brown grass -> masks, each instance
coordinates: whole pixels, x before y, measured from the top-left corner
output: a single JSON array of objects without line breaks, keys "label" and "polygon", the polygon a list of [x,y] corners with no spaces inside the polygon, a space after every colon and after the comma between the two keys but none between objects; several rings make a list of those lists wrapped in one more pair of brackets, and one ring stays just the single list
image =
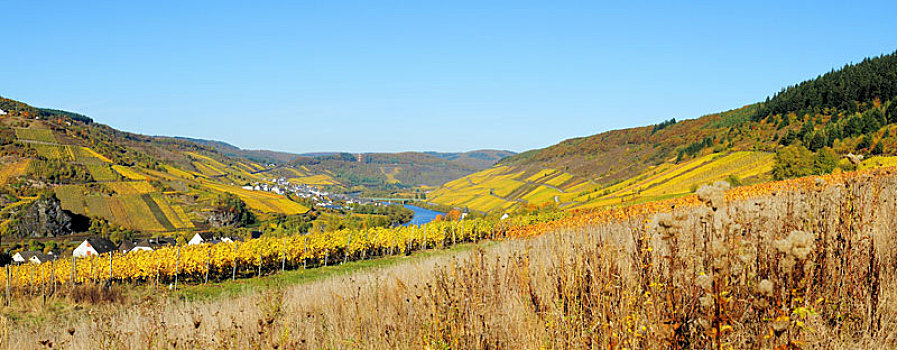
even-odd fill
[{"label": "brown grass", "polygon": [[897,348],[897,258],[895,254],[897,179],[889,175],[859,177],[837,185],[818,184],[815,189],[736,203],[721,203],[718,187],[699,191],[707,206],[606,224],[562,230],[535,239],[504,242],[490,249],[437,258],[283,289],[262,291],[245,296],[210,302],[155,302],[72,321],[52,321],[23,325],[1,319],[3,347],[45,347],[43,341],[72,349],[111,348],[377,348],[487,348],[772,349]]}]

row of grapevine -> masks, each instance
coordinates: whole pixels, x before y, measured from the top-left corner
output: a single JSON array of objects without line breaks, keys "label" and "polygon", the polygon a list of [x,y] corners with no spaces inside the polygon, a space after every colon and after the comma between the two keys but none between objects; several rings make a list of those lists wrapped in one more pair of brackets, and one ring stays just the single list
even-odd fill
[{"label": "row of grapevine", "polygon": [[407,254],[414,250],[445,247],[457,243],[504,237],[514,227],[558,219],[565,214],[557,213],[517,217],[503,221],[481,219],[460,221],[440,221],[421,226],[336,231],[278,238],[263,238],[239,242],[162,248],[154,251],[134,252],[124,255],[116,253],[87,258],[63,259],[38,265],[30,264],[9,266],[6,274],[0,275],[0,285],[7,285],[16,290],[43,287],[47,285],[65,285],[91,283],[173,283],[176,279],[183,283],[194,283],[268,274],[287,268],[314,267],[386,255]]}]

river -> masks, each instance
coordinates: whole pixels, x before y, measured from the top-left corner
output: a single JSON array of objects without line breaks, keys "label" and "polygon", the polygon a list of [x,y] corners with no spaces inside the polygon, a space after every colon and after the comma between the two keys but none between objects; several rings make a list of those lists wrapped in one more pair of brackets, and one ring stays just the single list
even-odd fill
[{"label": "river", "polygon": [[402,226],[415,225],[420,225],[428,223],[436,218],[437,215],[442,215],[444,213],[408,204],[404,204],[404,207],[413,211],[414,211],[414,216],[411,221]]}]

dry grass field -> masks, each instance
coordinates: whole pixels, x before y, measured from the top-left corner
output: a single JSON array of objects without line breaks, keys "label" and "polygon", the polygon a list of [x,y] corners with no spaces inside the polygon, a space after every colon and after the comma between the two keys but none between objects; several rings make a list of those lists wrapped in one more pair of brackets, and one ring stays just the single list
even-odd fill
[{"label": "dry grass field", "polygon": [[441,257],[290,287],[265,290],[243,296],[200,302],[147,303],[127,308],[105,308],[89,316],[34,323],[2,319],[2,335],[5,348],[39,347],[49,343],[66,348],[278,348],[282,349],[331,348],[454,348],[769,349],[819,349],[894,348],[897,344],[897,210],[897,178],[891,168],[830,183],[823,179],[758,198],[725,202],[725,184],[702,187],[697,194],[702,204],[647,214],[637,213],[608,222],[562,226],[531,239],[508,241],[468,253]]}]

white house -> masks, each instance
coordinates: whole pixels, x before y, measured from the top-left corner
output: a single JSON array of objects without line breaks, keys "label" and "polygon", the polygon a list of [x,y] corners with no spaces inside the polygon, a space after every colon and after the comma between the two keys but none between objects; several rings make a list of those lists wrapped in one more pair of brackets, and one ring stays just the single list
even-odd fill
[{"label": "white house", "polygon": [[84,241],[72,252],[75,257],[83,257],[101,255],[116,250],[117,246],[109,240],[104,238],[89,238]]},{"label": "white house", "polygon": [[21,264],[27,262],[38,264],[52,260],[56,260],[56,256],[52,254],[54,253],[47,254],[37,251],[23,251],[15,254],[12,258],[15,263]]},{"label": "white house", "polygon": [[34,251],[23,251],[15,254],[14,254],[12,258],[14,262],[19,264],[24,263],[28,261],[30,261],[31,258],[37,254],[40,254],[40,252]]},{"label": "white house", "polygon": [[208,232],[200,232],[202,233],[197,233],[192,237],[188,243],[188,245],[197,245],[207,243],[214,243],[214,238],[212,234]]},{"label": "white house", "polygon": [[217,237],[213,236],[211,232],[204,232],[200,233],[196,233],[191,239],[188,243],[188,245],[196,245],[200,244],[209,243],[214,244],[222,242],[227,243],[232,243],[236,241],[242,241],[242,238],[234,236],[227,236]]},{"label": "white house", "polygon": [[151,251],[167,246],[172,246],[176,245],[176,240],[169,238],[150,238],[138,241],[135,245],[131,250],[131,252],[140,251]]},{"label": "white house", "polygon": [[29,261],[30,262],[34,264],[39,264],[53,260],[55,260],[58,258],[51,252],[48,254],[38,253],[30,258]]}]

